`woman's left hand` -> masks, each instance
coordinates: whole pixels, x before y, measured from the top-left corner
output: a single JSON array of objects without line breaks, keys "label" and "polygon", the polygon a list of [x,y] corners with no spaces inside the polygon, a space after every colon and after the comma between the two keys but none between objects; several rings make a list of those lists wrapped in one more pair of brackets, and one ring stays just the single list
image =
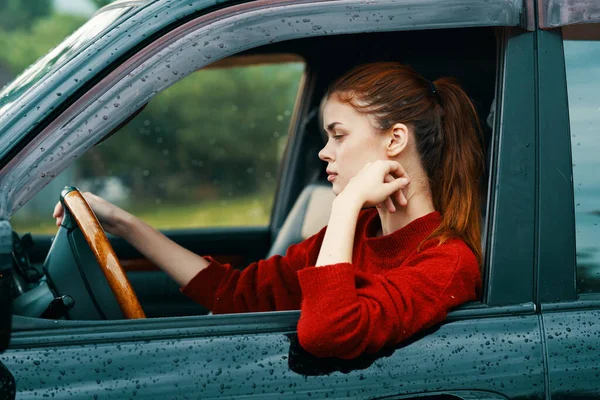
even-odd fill
[{"label": "woman's left hand", "polygon": [[402,191],[410,182],[408,175],[399,162],[388,160],[379,160],[372,163],[367,163],[359,173],[351,179],[340,195],[353,198],[361,204],[361,208],[367,206],[378,206],[383,205],[391,212],[396,212],[396,207],[392,199],[393,199],[401,206],[406,206],[408,203],[407,199]]}]

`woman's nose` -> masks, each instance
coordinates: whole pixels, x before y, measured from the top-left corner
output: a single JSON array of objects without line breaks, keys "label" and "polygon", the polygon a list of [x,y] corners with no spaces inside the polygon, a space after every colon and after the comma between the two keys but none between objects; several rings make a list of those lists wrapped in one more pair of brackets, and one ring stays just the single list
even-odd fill
[{"label": "woman's nose", "polygon": [[319,151],[318,155],[321,160],[326,161],[331,161],[333,160],[331,154],[329,153],[331,153],[328,147],[328,144],[327,144]]}]

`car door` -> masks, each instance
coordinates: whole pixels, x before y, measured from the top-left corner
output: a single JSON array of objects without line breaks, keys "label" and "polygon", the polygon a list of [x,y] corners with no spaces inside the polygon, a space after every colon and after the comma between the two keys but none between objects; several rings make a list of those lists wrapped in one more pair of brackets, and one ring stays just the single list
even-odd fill
[{"label": "car door", "polygon": [[[537,142],[535,112],[535,34],[517,27],[523,10],[513,3],[472,1],[419,3],[411,1],[358,2],[346,1],[286,2],[260,1],[228,7],[191,20],[157,38],[88,90],[25,147],[12,174],[24,173],[21,179],[41,179],[26,174],[33,164],[51,174],[61,169],[31,150],[47,142],[59,146],[73,139],[69,156],[84,152],[85,145],[98,140],[168,85],[163,80],[167,68],[184,76],[211,62],[270,42],[325,35],[440,28],[449,29],[483,25],[506,27],[498,29],[498,58],[488,192],[485,244],[486,251],[484,295],[482,301],[464,306],[450,314],[446,322],[390,350],[348,361],[314,358],[299,347],[295,333],[299,311],[115,321],[51,321],[15,315],[10,347],[0,358],[15,377],[20,399],[48,396],[56,398],[306,398],[440,398],[541,398],[545,396],[544,363],[540,324],[534,303],[535,189],[535,155]],[[201,2],[164,2],[169,4],[169,13]],[[283,174],[279,186],[285,188],[293,177]],[[92,130],[91,136],[77,137],[81,127]],[[114,108],[104,111],[107,104]]]},{"label": "car door", "polygon": [[[569,8],[548,3],[540,16],[545,29],[538,34],[539,61],[540,145],[540,199],[539,246],[540,294],[544,338],[548,364],[549,390],[553,399],[594,399],[600,396],[600,372],[596,361],[600,355],[599,297],[600,287],[598,228],[600,221],[597,210],[600,203],[600,181],[598,177],[598,152],[600,145],[598,134],[600,102],[598,79],[600,75],[600,21],[597,17],[598,5],[580,3]],[[586,10],[584,18],[575,10]]]}]

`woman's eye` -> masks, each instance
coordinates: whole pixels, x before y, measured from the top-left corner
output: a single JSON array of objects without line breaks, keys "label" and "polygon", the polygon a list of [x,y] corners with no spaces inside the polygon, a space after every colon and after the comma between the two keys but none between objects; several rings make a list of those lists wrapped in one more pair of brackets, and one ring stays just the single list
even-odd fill
[{"label": "woman's eye", "polygon": [[344,136],[342,135],[333,135],[332,138],[337,141],[338,141]]}]

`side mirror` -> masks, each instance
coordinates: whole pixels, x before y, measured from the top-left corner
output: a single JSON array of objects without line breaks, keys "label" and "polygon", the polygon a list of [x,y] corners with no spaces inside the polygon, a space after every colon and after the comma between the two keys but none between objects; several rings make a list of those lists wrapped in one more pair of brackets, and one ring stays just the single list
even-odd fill
[{"label": "side mirror", "polygon": [[12,323],[12,290],[13,286],[12,275],[12,266],[13,261],[12,254],[12,230],[8,221],[0,221],[0,352],[4,351],[8,346],[10,338]]}]

